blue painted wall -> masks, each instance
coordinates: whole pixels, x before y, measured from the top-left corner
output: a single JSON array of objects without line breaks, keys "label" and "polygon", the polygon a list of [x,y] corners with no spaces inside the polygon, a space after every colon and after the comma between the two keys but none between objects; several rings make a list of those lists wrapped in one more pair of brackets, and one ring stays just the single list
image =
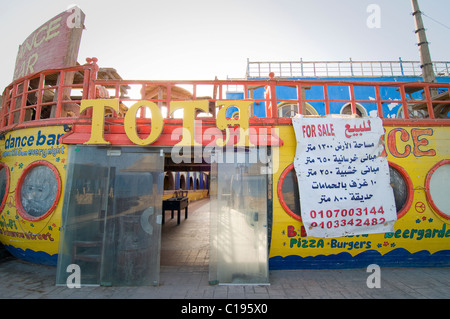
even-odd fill
[{"label": "blue painted wall", "polygon": [[[349,82],[362,81],[385,82],[417,82],[423,79],[420,77],[390,77],[368,78],[350,77],[352,78],[292,78],[292,80],[303,80],[307,81],[322,80],[326,80],[334,82]],[[329,86],[328,91],[329,99],[344,100],[350,100],[350,94],[348,86],[343,85],[341,86]],[[374,87],[367,87],[354,87],[355,100],[368,100],[375,99],[376,96]],[[297,99],[297,88],[278,86],[276,89],[277,99]],[[401,97],[397,87],[380,87],[380,93],[382,100],[393,100],[402,98]],[[400,108],[400,103],[383,103],[383,116],[386,118],[395,118]],[[313,86],[308,90],[305,91],[305,99],[324,99],[323,87],[319,85]],[[266,117],[266,111],[265,102],[254,103],[253,113],[258,117]],[[375,102],[373,103],[360,103],[366,110],[369,116],[377,116],[377,106]],[[325,106],[323,102],[309,102],[320,115],[325,115]],[[334,114],[339,114],[344,103],[336,102],[330,102],[330,112]],[[264,99],[265,88],[254,89],[254,99]],[[227,93],[227,99],[243,99],[244,93],[234,93]],[[450,83],[450,77],[439,77],[435,80],[439,83]],[[421,99],[421,91],[411,94],[411,98]],[[238,109],[229,108],[226,115],[229,116]],[[266,79],[254,79],[257,80],[268,80]]]}]

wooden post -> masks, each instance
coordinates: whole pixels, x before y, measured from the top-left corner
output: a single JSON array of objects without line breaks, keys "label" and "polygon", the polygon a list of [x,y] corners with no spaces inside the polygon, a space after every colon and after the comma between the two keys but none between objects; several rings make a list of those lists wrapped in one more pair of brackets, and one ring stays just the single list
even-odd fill
[{"label": "wooden post", "polygon": [[416,28],[415,32],[417,36],[420,56],[422,72],[423,80],[426,82],[435,82],[435,75],[433,70],[433,66],[429,49],[429,47],[424,26],[420,9],[417,0],[411,0],[413,9],[413,15],[415,19]]}]

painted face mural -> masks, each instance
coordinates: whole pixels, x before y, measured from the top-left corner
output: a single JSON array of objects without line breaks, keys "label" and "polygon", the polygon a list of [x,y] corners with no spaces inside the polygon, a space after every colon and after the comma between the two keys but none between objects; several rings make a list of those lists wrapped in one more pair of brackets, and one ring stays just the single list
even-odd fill
[{"label": "painted face mural", "polygon": [[55,176],[51,169],[46,166],[35,166],[25,178],[21,190],[21,202],[24,209],[31,217],[40,217],[48,211],[52,205],[55,199],[57,191],[57,185]]}]

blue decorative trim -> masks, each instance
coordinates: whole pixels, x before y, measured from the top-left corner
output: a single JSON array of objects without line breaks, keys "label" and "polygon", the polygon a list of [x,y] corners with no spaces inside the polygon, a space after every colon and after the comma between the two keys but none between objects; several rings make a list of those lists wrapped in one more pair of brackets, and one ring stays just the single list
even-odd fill
[{"label": "blue decorative trim", "polygon": [[271,270],[294,269],[335,269],[358,268],[364,268],[371,264],[376,264],[382,267],[450,267],[450,250],[444,250],[431,254],[427,251],[420,251],[415,253],[411,253],[405,249],[401,248],[397,248],[383,255],[379,252],[374,250],[365,251],[353,257],[350,253],[344,252],[334,255],[321,255],[314,257],[309,256],[305,257],[294,255],[283,257],[279,256],[273,257],[269,259],[269,267]]},{"label": "blue decorative trim", "polygon": [[[295,255],[286,256],[286,257],[277,256],[269,259],[269,269],[274,270],[303,269],[337,269],[364,268],[371,264],[376,264],[382,267],[450,267],[450,250],[444,250],[431,254],[427,251],[423,250],[415,253],[411,253],[405,249],[401,248],[397,248],[383,255],[379,252],[374,250],[365,251],[353,257],[347,252],[343,252],[336,255],[323,255],[303,257]],[[57,265],[58,254],[51,255],[42,251],[37,252],[29,249],[24,250],[8,245],[3,246],[15,257],[32,263],[53,266]]]},{"label": "blue decorative trim", "polygon": [[24,249],[14,247],[10,245],[3,246],[15,257],[22,260],[33,263],[37,264],[41,264],[51,266],[56,266],[57,264],[58,254],[51,255],[45,252],[41,251],[36,252],[30,249],[22,250]]}]

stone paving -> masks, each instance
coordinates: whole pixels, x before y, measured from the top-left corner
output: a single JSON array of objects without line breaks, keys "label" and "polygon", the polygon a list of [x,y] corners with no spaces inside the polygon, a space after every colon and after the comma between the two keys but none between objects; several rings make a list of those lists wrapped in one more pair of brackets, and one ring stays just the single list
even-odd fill
[{"label": "stone paving", "polygon": [[166,214],[167,218],[162,232],[160,286],[154,287],[91,287],[71,288],[55,285],[56,275],[56,267],[31,264],[11,257],[0,261],[0,298],[5,299],[176,299],[182,300],[217,299],[261,300],[278,299],[433,299],[450,298],[450,268],[381,268],[380,275],[381,288],[369,288],[366,283],[371,273],[365,269],[311,270],[270,270],[270,285],[208,285],[208,272],[209,218],[205,224],[206,202],[200,201],[192,204],[188,220],[182,219],[180,226],[176,226],[176,219],[170,220],[170,214]]},{"label": "stone paving", "polygon": [[218,285],[212,286],[208,284],[208,267],[190,266],[161,266],[160,285],[156,287],[91,287],[71,288],[55,285],[56,267],[36,265],[11,258],[0,262],[0,298],[29,299],[96,299],[100,298],[129,299],[282,299],[433,299],[450,299],[450,268],[381,268],[381,288],[368,288],[366,282],[369,274],[366,269],[322,270],[270,270],[270,285]]}]

